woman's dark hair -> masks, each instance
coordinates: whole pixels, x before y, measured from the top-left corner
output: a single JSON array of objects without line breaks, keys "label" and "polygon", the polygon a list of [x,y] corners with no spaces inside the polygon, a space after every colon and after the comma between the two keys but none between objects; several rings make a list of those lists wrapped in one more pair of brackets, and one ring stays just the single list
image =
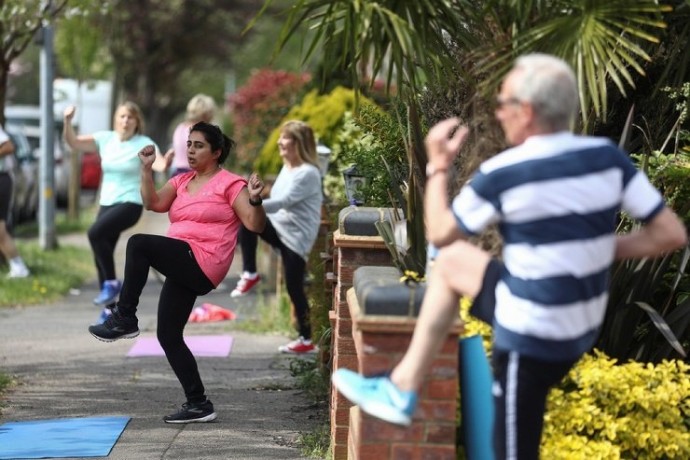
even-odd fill
[{"label": "woman's dark hair", "polygon": [[224,134],[218,126],[202,121],[201,121],[194,124],[190,129],[190,133],[196,131],[201,132],[206,140],[210,145],[212,151],[220,150],[221,154],[218,158],[218,163],[221,164],[226,160],[230,152],[235,147],[236,142]]}]

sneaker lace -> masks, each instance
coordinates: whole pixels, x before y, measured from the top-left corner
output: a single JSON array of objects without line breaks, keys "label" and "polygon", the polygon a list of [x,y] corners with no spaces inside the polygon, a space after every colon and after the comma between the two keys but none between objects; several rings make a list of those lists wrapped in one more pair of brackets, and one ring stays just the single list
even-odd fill
[{"label": "sneaker lace", "polygon": [[131,326],[131,322],[130,318],[125,317],[120,314],[117,310],[113,310],[106,320],[103,324],[108,328],[111,329],[116,326]]},{"label": "sneaker lace", "polygon": [[120,319],[117,314],[114,311],[112,314],[108,315],[103,324],[106,328],[111,329],[116,326],[120,324]]}]

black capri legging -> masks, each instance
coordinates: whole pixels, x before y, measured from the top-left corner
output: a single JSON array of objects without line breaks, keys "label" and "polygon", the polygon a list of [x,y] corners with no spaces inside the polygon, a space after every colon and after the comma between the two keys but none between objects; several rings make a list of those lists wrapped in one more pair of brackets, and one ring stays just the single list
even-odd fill
[{"label": "black capri legging", "polygon": [[13,179],[9,173],[0,171],[0,221],[8,221],[10,214],[10,207],[12,195],[13,183]]},{"label": "black capri legging", "polygon": [[215,287],[202,271],[196,260],[188,243],[175,239],[157,235],[136,234],[129,238],[127,245],[124,280],[118,303],[118,312],[124,316],[134,316],[144,287],[148,278],[149,268],[152,267],[166,277],[159,299],[157,321],[157,337],[171,366],[182,386],[189,403],[205,402],[205,390],[198,369],[197,362],[183,339],[183,331],[190,315],[197,296],[207,294]]},{"label": "black capri legging", "polygon": [[115,248],[122,232],[134,226],[139,220],[143,212],[143,205],[125,202],[100,206],[96,219],[87,232],[88,238],[93,252],[99,280],[99,287],[107,280],[115,280],[116,274],[114,256]]}]

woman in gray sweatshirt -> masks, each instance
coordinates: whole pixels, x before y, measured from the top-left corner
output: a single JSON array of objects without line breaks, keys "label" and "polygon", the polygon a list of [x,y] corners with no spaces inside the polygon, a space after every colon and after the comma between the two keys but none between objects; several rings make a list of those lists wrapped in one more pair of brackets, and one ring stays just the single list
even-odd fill
[{"label": "woman in gray sweatshirt", "polygon": [[251,232],[244,228],[240,229],[239,238],[243,263],[243,272],[236,288],[232,291],[231,297],[243,296],[259,283],[260,277],[256,268],[256,250],[259,236],[280,252],[283,263],[286,286],[291,301],[294,306],[298,325],[299,338],[279,348],[280,352],[299,354],[316,352],[316,347],[311,340],[311,331],[308,302],[304,288],[304,280],[307,259],[317,236],[320,224],[322,198],[323,196],[314,135],[312,129],[304,122],[292,120],[282,124],[278,145],[283,165],[270,192],[270,198],[257,202],[249,202],[256,206],[263,205],[268,218],[265,230],[259,234]]}]

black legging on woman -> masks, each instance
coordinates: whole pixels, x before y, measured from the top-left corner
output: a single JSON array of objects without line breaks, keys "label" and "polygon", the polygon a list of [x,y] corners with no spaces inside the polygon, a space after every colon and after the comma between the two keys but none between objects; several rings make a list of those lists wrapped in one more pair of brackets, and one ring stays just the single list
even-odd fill
[{"label": "black legging on woman", "polygon": [[304,278],[306,270],[306,261],[297,253],[293,251],[283,244],[271,222],[267,219],[264,231],[259,234],[251,232],[243,227],[239,230],[238,239],[242,252],[243,270],[252,273],[256,273],[256,253],[259,237],[280,251],[282,257],[286,287],[291,301],[294,306],[300,335],[306,340],[311,340],[311,327],[309,317],[309,307],[304,288]]},{"label": "black legging on woman", "polygon": [[147,280],[150,266],[166,277],[159,299],[157,321],[157,337],[171,366],[182,386],[189,403],[198,403],[206,401],[205,390],[198,369],[197,362],[183,339],[183,331],[193,308],[197,296],[207,294],[215,287],[201,269],[196,260],[189,245],[183,241],[158,235],[136,234],[129,238],[127,245],[124,280],[117,307],[120,314],[126,317],[134,317],[140,297]]},{"label": "black legging on woman", "polygon": [[105,206],[100,206],[96,219],[89,229],[87,234],[93,252],[99,280],[99,287],[104,281],[116,279],[116,274],[114,258],[114,253],[116,245],[122,232],[134,226],[139,220],[143,212],[143,205],[126,202]]}]

